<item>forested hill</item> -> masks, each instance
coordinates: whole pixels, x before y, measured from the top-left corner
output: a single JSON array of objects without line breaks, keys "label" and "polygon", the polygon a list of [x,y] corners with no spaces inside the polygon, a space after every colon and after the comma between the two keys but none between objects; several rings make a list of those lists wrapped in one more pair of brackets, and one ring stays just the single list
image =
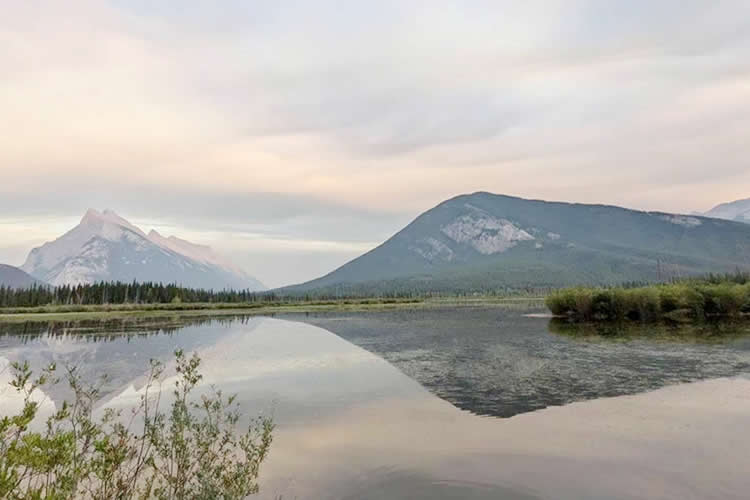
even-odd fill
[{"label": "forested hill", "polygon": [[554,287],[581,284],[598,285],[637,281],[661,281],[710,272],[731,272],[741,269],[750,269],[750,225],[704,217],[631,210],[613,206],[550,202],[479,192],[453,198],[420,215],[410,224],[378,247],[320,278],[280,290],[289,293],[320,291],[364,292],[369,289],[383,291],[399,289],[470,291]]}]

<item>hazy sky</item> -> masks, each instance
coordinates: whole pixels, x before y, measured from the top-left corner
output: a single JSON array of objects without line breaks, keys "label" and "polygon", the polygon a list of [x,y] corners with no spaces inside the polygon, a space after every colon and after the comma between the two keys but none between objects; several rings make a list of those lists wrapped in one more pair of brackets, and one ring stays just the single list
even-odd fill
[{"label": "hazy sky", "polygon": [[87,207],[112,208],[137,224],[213,245],[270,286],[314,278],[381,242],[422,211],[453,195],[480,190],[537,198],[604,203],[675,212],[705,210],[720,202],[750,196],[750,1],[629,0],[459,1],[175,1],[49,2],[0,0],[0,262],[21,265],[29,249],[75,225]]}]

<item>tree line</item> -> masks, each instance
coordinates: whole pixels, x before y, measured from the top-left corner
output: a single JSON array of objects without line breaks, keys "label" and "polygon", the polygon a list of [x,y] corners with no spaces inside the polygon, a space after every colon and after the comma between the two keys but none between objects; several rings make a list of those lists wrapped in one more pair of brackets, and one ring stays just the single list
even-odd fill
[{"label": "tree line", "polygon": [[16,288],[0,285],[0,308],[33,307],[62,305],[73,306],[128,304],[210,303],[231,303],[235,304],[316,301],[349,298],[375,297],[389,299],[400,299],[433,296],[419,291],[398,290],[392,291],[375,290],[370,292],[336,289],[320,290],[311,292],[281,293],[271,291],[225,290],[199,289],[186,287],[175,284],[165,284],[158,282],[128,282],[114,281],[88,284],[64,285],[55,287],[35,284],[26,288]]},{"label": "tree line", "polygon": [[55,287],[35,285],[27,288],[16,288],[0,286],[0,307],[31,307],[53,305],[93,305],[116,304],[152,304],[182,302],[192,303],[203,302],[242,303],[276,299],[273,293],[258,293],[247,290],[216,290],[187,288],[176,284],[167,284],[152,282],[99,282],[91,284],[65,285]]},{"label": "tree line", "polygon": [[[422,283],[409,280],[395,280],[357,284],[334,285],[304,292],[292,291],[216,290],[184,287],[174,283],[166,284],[159,282],[125,282],[117,281],[72,285],[64,285],[55,287],[35,284],[26,288],[17,288],[0,285],[0,308],[33,307],[56,305],[82,306],[87,305],[195,303],[267,303],[283,301],[288,302],[369,298],[392,299],[418,299],[445,297],[467,297],[478,295],[495,297],[522,296],[536,297],[549,295],[558,288],[525,286],[511,287],[487,287],[475,286],[467,289],[460,287],[458,283],[441,283],[437,286],[428,282]],[[705,283],[718,283],[730,281],[741,284],[750,281],[750,274],[739,272],[732,274],[709,274],[699,279]],[[646,286],[651,283],[635,281],[619,284],[621,288],[634,288]],[[690,279],[683,279],[670,282],[683,282]]]}]

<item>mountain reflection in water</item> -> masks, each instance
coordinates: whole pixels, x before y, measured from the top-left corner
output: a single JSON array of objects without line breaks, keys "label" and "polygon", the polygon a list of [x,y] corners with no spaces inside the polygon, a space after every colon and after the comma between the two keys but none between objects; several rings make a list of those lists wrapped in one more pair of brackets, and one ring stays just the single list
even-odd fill
[{"label": "mountain reflection in water", "polygon": [[626,331],[620,326],[604,325],[601,329],[556,323],[544,318],[526,317],[526,313],[539,312],[538,307],[486,307],[451,309],[403,310],[386,313],[328,313],[284,316],[323,328],[384,358],[439,397],[475,414],[507,417],[552,406],[584,400],[639,393],[673,384],[737,375],[750,371],[750,325],[724,323],[703,327],[632,326]]},{"label": "mountain reflection in water", "polygon": [[[369,499],[402,498],[468,499],[594,498],[740,498],[749,489],[746,422],[750,415],[750,379],[724,379],[670,387],[643,395],[574,404],[504,419],[478,417],[455,406],[486,414],[518,413],[537,407],[597,397],[610,391],[633,393],[679,381],[742,373],[747,364],[749,345],[743,334],[721,343],[673,343],[639,339],[614,342],[549,333],[547,319],[525,318],[518,311],[472,309],[317,315],[284,320],[263,318],[136,320],[130,322],[0,325],[0,357],[7,360],[28,359],[37,367],[52,361],[79,365],[91,379],[108,373],[105,406],[126,407],[138,393],[150,357],[169,362],[175,347],[200,352],[205,383],[236,393],[249,418],[259,412],[272,413],[277,424],[273,449],[262,473],[262,498]],[[52,391],[50,399],[58,404],[66,394]]]}]

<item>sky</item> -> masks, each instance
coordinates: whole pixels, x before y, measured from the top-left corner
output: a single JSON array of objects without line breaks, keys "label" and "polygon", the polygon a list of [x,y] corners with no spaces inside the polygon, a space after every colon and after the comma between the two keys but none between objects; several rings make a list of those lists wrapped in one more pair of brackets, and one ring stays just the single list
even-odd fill
[{"label": "sky", "polygon": [[750,2],[670,0],[418,1],[178,1],[4,2],[0,24],[0,262],[21,265],[30,249],[74,226],[88,207],[113,209],[137,225],[210,245],[271,287],[316,278],[379,244],[422,212],[453,196],[480,190],[532,198],[602,203],[669,212],[704,211],[721,202],[750,197]]}]

